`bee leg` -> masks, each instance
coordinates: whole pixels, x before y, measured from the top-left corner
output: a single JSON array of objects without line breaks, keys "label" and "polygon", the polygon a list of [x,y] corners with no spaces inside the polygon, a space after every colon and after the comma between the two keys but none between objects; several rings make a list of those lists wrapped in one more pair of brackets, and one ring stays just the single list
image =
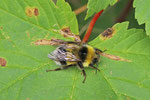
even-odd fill
[{"label": "bee leg", "polygon": [[99,69],[96,67],[94,67],[91,63],[89,66],[89,67],[95,69],[96,69],[96,74],[98,69],[99,72],[101,70]]},{"label": "bee leg", "polygon": [[64,42],[64,44],[80,44],[80,42],[79,42],[67,41],[68,42]]},{"label": "bee leg", "polygon": [[86,74],[84,69],[83,68],[82,72],[84,76],[84,80],[81,82],[85,83],[86,78]]},{"label": "bee leg", "polygon": [[99,49],[97,49],[95,50],[101,53],[105,52],[106,51],[108,50],[106,49],[103,51]]},{"label": "bee leg", "polygon": [[69,44],[80,44],[80,42],[67,41],[62,40],[58,39],[51,39],[50,42],[52,45],[56,45]]},{"label": "bee leg", "polygon": [[97,74],[97,69],[100,73],[100,69],[98,67],[98,63],[96,63],[96,68],[97,68],[96,72]]},{"label": "bee leg", "polygon": [[86,73],[84,69],[84,67],[82,63],[83,62],[78,62],[78,67],[81,69],[84,76],[84,80],[81,82],[85,83],[86,77]]},{"label": "bee leg", "polygon": [[61,70],[66,69],[73,66],[74,65],[70,65],[66,66],[63,66],[59,68],[54,69],[46,70],[46,72],[53,71],[57,71]]}]

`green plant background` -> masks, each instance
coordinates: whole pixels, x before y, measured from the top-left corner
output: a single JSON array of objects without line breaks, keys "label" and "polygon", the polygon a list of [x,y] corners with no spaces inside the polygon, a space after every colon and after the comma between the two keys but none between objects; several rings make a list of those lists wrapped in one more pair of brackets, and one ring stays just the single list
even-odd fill
[{"label": "green plant background", "polygon": [[[101,57],[101,61],[98,67],[102,70],[95,75],[95,70],[88,68],[85,69],[87,74],[87,79],[85,84],[82,83],[83,77],[80,70],[75,67],[66,70],[55,72],[51,72],[47,73],[45,70],[49,69],[53,69],[59,67],[52,61],[48,59],[47,54],[57,48],[53,46],[49,46],[39,45],[39,46],[32,44],[37,40],[42,39],[46,39],[57,38],[65,40],[71,40],[60,35],[58,31],[65,27],[70,27],[72,32],[79,35],[79,29],[81,30],[83,26],[87,27],[89,22],[91,18],[88,18],[93,15],[97,10],[93,11],[89,9],[96,9],[98,6],[92,6],[92,3],[101,3],[100,0],[94,0],[96,1],[89,0],[88,5],[89,10],[86,16],[87,20],[86,21],[82,20],[85,18],[85,12],[77,16],[77,18],[70,8],[74,9],[78,7],[72,4],[71,0],[69,1],[70,5],[63,0],[57,0],[56,6],[52,0],[1,0],[0,3],[0,58],[4,58],[7,62],[7,65],[4,67],[0,66],[0,100],[100,100],[148,100],[150,97],[150,85],[149,87],[150,79],[150,45],[149,47],[150,40],[148,36],[146,35],[148,31],[144,31],[145,26],[139,26],[134,18],[134,14],[139,12],[133,9],[127,18],[128,22],[113,25],[113,27],[115,30],[115,34],[112,38],[105,40],[101,40],[100,36],[98,36],[101,32],[107,28],[112,26],[115,22],[116,14],[119,14],[122,10],[118,8],[126,4],[126,1],[119,0],[121,1],[114,5],[116,6],[105,8],[111,4],[113,4],[117,1],[103,0],[105,2],[102,8],[99,8],[98,10],[106,8],[106,9],[103,16],[97,22],[92,35],[91,36],[89,44],[95,47],[103,50],[107,49],[106,53],[120,56],[120,57],[131,60],[131,62],[114,61],[104,57]],[[39,10],[39,15],[30,17],[26,15],[26,9],[31,7],[36,8]],[[88,2],[86,0],[82,2],[77,6],[83,5]],[[136,9],[140,9],[136,5],[137,0],[135,0],[134,7],[136,6]],[[144,16],[141,15],[142,19],[147,18],[148,15]],[[84,36],[84,30],[82,35],[80,36]],[[131,29],[128,29],[128,25]],[[143,29],[136,29],[141,28]]]}]

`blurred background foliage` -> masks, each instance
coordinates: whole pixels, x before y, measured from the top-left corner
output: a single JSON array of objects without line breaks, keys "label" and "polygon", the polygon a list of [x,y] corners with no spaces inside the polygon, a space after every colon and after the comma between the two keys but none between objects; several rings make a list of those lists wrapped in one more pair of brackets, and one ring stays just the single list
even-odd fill
[{"label": "blurred background foliage", "polygon": [[[116,22],[117,24],[117,19],[120,18],[120,17],[125,9],[126,9],[128,5],[129,7],[129,2],[133,1],[131,0],[118,0],[118,2],[113,6],[109,6],[103,13],[97,21],[93,29],[92,34],[90,37],[89,41],[93,40],[96,37],[102,32],[108,28],[113,26]],[[85,20],[84,19],[86,15],[87,9],[82,12],[76,15],[78,20],[79,28],[79,30],[81,38],[83,38],[84,35],[92,18],[91,16],[89,19]],[[129,28],[140,28],[144,29],[145,27],[145,25],[138,25],[137,20],[135,18],[135,14],[134,16],[135,10],[132,6],[131,8],[127,14],[124,21],[129,21],[130,25],[129,23]],[[74,11],[84,6],[88,3],[88,0],[64,0],[69,3],[73,11]],[[55,3],[58,0],[54,0]]]}]

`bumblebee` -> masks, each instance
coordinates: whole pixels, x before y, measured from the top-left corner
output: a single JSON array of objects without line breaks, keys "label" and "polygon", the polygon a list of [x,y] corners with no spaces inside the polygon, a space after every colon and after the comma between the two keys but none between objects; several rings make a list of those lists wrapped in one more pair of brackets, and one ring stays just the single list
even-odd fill
[{"label": "bumblebee", "polygon": [[[86,78],[86,73],[84,69],[85,67],[89,67],[97,70],[100,71],[97,67],[94,66],[99,64],[97,63],[100,61],[100,57],[99,53],[102,52],[102,51],[96,48],[94,48],[91,46],[83,43],[75,42],[63,42],[63,43],[59,41],[61,45],[57,47],[54,51],[49,54],[48,55],[49,58],[55,61],[56,64],[62,66],[59,68],[54,69],[50,70],[47,70],[47,72],[50,71],[56,71],[66,69],[73,66],[77,66],[82,72],[84,76],[83,84],[85,82]],[[58,44],[58,41],[57,42]]]},{"label": "bumblebee", "polygon": [[130,60],[125,59],[121,58],[118,56],[111,55],[109,54],[105,54],[104,51],[102,51],[87,44],[83,42],[81,42],[79,37],[72,34],[70,30],[67,27],[60,32],[64,37],[72,37],[76,40],[74,41],[68,41],[68,42],[58,39],[44,40],[46,39],[36,41],[35,44],[38,45],[54,45],[58,46],[54,51],[48,54],[48,57],[53,60],[56,61],[54,62],[62,67],[50,70],[46,70],[47,72],[52,71],[57,71],[69,68],[73,66],[77,66],[82,72],[84,76],[83,84],[84,82],[85,84],[86,77],[86,73],[84,69],[85,67],[89,67],[95,69],[99,71],[100,71],[97,67],[100,60],[100,55],[108,58],[113,60],[117,60],[130,62]]}]

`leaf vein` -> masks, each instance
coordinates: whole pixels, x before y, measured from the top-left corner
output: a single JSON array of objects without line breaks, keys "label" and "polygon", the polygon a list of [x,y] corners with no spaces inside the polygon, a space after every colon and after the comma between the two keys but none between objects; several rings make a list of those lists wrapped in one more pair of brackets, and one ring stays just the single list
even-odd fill
[{"label": "leaf vein", "polygon": [[150,92],[150,88],[141,83],[136,82],[129,80],[117,77],[107,77],[110,79],[118,80],[126,82],[132,84],[134,84],[140,88],[142,87],[140,85],[139,87],[139,84],[142,85],[143,88],[148,89]]},{"label": "leaf vein", "polygon": [[1,50],[0,51],[0,52],[4,52],[14,54],[25,56],[40,63],[41,61],[29,55],[19,52],[10,51],[6,50],[5,51]]},{"label": "leaf vein", "polygon": [[118,94],[116,90],[115,90],[111,84],[102,71],[101,70],[101,74],[104,78],[112,90],[117,97],[118,95]]},{"label": "leaf vein", "polygon": [[0,10],[4,12],[9,14],[10,15],[15,17],[21,20],[22,20],[22,21],[34,26],[39,27],[37,28],[45,30],[49,32],[49,31],[53,32],[55,32],[44,27],[42,27],[27,20],[13,14],[14,13],[9,12],[2,8],[0,8]]},{"label": "leaf vein", "polygon": [[73,96],[76,84],[77,78],[78,74],[77,76],[78,72],[79,71],[76,71],[73,83],[72,88],[71,95],[70,96],[70,100],[74,99],[73,98]]},{"label": "leaf vein", "polygon": [[40,67],[34,68],[26,73],[22,75],[15,80],[12,81],[5,86],[7,87],[5,87],[1,89],[0,88],[0,93],[4,91],[9,89],[11,86],[24,79],[30,75],[34,72],[35,72],[47,65],[51,63],[49,62],[47,63],[46,63],[42,65],[38,66]]}]

